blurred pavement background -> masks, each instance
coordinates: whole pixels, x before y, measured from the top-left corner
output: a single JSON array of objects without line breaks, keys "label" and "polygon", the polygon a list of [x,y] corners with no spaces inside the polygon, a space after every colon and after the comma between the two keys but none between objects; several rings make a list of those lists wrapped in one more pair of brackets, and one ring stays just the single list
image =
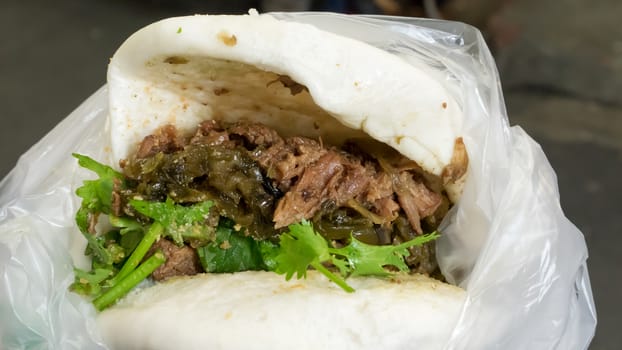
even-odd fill
[{"label": "blurred pavement background", "polygon": [[617,328],[622,322],[622,223],[620,218],[622,190],[622,28],[620,24],[622,2],[617,0],[567,0],[551,1],[527,0],[479,0],[405,1],[393,0],[341,1],[290,1],[105,0],[1,0],[0,6],[0,179],[10,171],[18,157],[105,82],[106,66],[110,57],[126,37],[144,25],[168,16],[198,13],[244,13],[250,7],[266,10],[290,9],[297,10],[308,8],[354,13],[378,13],[439,16],[471,23],[483,30],[497,60],[511,123],[520,125],[540,143],[557,172],[564,211],[585,235],[590,255],[588,263],[597,308],[599,324],[590,350],[622,349],[622,332]]}]

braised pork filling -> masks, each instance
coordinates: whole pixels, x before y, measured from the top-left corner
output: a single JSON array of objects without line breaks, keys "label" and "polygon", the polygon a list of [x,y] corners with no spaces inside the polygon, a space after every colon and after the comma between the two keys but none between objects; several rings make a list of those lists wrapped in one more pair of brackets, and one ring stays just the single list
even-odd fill
[{"label": "braised pork filling", "polygon": [[[339,147],[323,144],[321,140],[299,137],[283,138],[274,130],[262,124],[247,122],[228,124],[205,120],[192,136],[185,136],[169,125],[144,138],[133,156],[120,162],[127,180],[124,188],[114,187],[112,197],[112,212],[116,217],[128,216],[143,222],[149,222],[129,202],[136,199],[163,202],[170,198],[175,204],[190,205],[210,200],[214,204],[205,223],[215,229],[222,220],[230,220],[236,230],[259,241],[266,240],[277,242],[280,234],[290,225],[306,220],[334,247],[343,247],[351,237],[372,245],[397,245],[436,229],[450,205],[439,178],[423,171],[418,165],[384,144],[369,140],[347,140]],[[159,243],[168,262],[156,270],[152,277],[159,279],[202,272],[194,249],[203,243],[186,240],[185,247],[173,246],[171,242]],[[405,261],[411,271],[439,277],[433,242],[411,247]]]}]

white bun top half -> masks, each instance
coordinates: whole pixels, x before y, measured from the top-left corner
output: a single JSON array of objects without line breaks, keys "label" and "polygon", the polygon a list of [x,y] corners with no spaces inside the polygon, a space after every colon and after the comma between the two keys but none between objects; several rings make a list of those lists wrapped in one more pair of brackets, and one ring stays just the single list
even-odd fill
[{"label": "white bun top half", "polygon": [[[190,133],[203,119],[218,119],[232,121],[244,119],[266,123],[286,136],[295,135],[321,138],[326,142],[338,144],[348,137],[359,137],[366,134],[391,146],[432,174],[439,175],[452,158],[455,140],[460,136],[463,115],[461,109],[445,87],[428,72],[394,55],[365,43],[320,30],[311,25],[278,20],[268,15],[251,14],[240,16],[216,16],[200,15],[166,19],[143,28],[131,36],[119,49],[111,60],[108,72],[113,162],[127,158],[143,138],[165,124],[173,124],[180,130]],[[294,95],[277,79],[284,74],[305,87],[308,91]]]},{"label": "white bun top half", "polygon": [[462,289],[419,275],[397,275],[393,281],[373,278],[352,278],[347,280],[357,291],[351,294],[345,292],[317,272],[309,270],[307,280],[284,281],[283,276],[270,272],[245,272],[232,274],[198,275],[194,277],[173,279],[131,294],[114,307],[101,313],[97,322],[106,343],[113,349],[300,349],[442,349],[458,319],[466,294]]}]

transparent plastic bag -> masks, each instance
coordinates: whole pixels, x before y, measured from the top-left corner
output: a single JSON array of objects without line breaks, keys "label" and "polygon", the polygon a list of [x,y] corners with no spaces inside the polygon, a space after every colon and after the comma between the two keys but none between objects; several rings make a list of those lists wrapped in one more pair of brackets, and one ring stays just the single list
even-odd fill
[{"label": "transparent plastic bag", "polygon": [[[445,349],[586,349],[594,333],[596,317],[586,264],[587,250],[582,234],[564,216],[560,206],[556,177],[540,147],[520,128],[509,126],[494,62],[478,30],[462,23],[405,18],[305,13],[278,13],[273,15],[281,19],[309,23],[323,29],[364,41],[400,56],[414,64],[421,64],[421,59],[448,88],[464,110],[463,136],[469,155],[469,175],[462,198],[446,217],[441,227],[444,235],[437,244],[438,260],[448,280],[466,289],[468,296],[459,319]],[[107,124],[107,91],[104,86],[20,158],[18,164],[0,185],[0,349],[105,349],[95,326],[95,312],[89,303],[67,290],[73,279],[72,264],[83,265],[81,237],[73,221],[79,203],[73,191],[91,174],[79,168],[71,153],[77,152],[111,164]]]}]

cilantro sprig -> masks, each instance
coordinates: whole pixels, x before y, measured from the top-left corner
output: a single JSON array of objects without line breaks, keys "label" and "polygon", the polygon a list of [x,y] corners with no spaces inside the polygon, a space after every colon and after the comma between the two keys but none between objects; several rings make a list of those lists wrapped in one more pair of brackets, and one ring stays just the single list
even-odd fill
[{"label": "cilantro sprig", "polygon": [[76,194],[82,199],[81,207],[76,216],[76,220],[80,229],[84,232],[88,231],[88,216],[91,214],[100,214],[98,213],[110,214],[111,210],[112,194],[115,180],[122,183],[124,179],[123,175],[110,167],[100,163],[87,156],[73,153],[73,156],[78,159],[78,164],[82,167],[94,172],[100,177],[95,180],[88,180],[84,181],[82,186],[76,190]]},{"label": "cilantro sprig", "polygon": [[388,276],[392,274],[385,269],[384,266],[394,266],[400,271],[410,271],[403,258],[410,256],[408,248],[415,246],[419,246],[436,239],[441,236],[438,233],[434,232],[429,234],[419,236],[411,240],[398,245],[375,246],[366,244],[352,237],[350,244],[340,249],[329,248],[329,252],[336,256],[331,261],[339,268],[342,274],[350,276]]},{"label": "cilantro sprig", "polygon": [[76,282],[72,285],[71,289],[76,292],[85,295],[91,295],[91,296],[100,294],[102,288],[101,283],[112,276],[114,272],[112,269],[102,268],[95,268],[91,271],[85,271],[81,269],[74,268],[74,273]]},{"label": "cilantro sprig", "polygon": [[81,232],[87,240],[89,248],[96,262],[105,265],[112,265],[114,258],[114,254],[106,245],[106,241],[101,237],[96,236],[94,232],[90,232],[89,223],[101,214],[111,214],[112,193],[115,181],[119,182],[122,187],[124,180],[123,175],[110,167],[100,163],[87,156],[76,154],[72,155],[78,159],[79,165],[96,173],[100,177],[97,179],[84,181],[82,186],[76,190],[76,193],[82,200],[81,206],[76,215],[76,223]]},{"label": "cilantro sprig", "polygon": [[[419,236],[412,240],[395,246],[375,246],[366,244],[352,237],[349,244],[342,248],[332,248],[324,238],[316,232],[308,221],[304,221],[299,224],[293,224],[288,227],[289,231],[281,235],[279,247],[275,254],[274,250],[263,258],[269,261],[268,265],[272,264],[275,272],[285,275],[286,280],[290,280],[295,274],[297,279],[306,277],[308,268],[313,267],[347,292],[351,292],[355,290],[345,282],[345,278],[352,276],[386,276],[391,275],[384,266],[393,266],[402,271],[409,271],[403,259],[409,255],[408,248],[426,243],[440,237],[436,232],[426,235]],[[323,265],[329,263],[339,268],[340,275],[336,275]]]}]

